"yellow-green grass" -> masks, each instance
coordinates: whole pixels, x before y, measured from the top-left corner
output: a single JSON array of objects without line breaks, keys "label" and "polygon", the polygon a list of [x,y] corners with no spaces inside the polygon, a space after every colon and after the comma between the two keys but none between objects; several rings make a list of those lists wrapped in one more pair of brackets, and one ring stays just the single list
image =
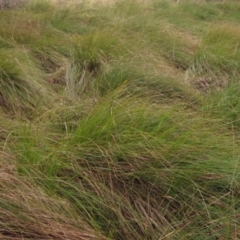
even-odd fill
[{"label": "yellow-green grass", "polygon": [[240,29],[237,23],[240,4],[236,1],[215,2],[183,1],[131,1],[104,2],[74,1],[70,4],[50,1],[32,1],[20,8],[6,9],[0,11],[0,191],[0,239],[158,239],[239,239],[240,192],[239,139],[239,66],[240,56],[239,52]]}]

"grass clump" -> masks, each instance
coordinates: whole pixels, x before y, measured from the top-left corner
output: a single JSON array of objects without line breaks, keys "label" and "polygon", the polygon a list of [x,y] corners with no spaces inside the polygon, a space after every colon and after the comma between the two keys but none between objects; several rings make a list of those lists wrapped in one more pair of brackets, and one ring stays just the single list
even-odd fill
[{"label": "grass clump", "polygon": [[238,102],[239,88],[239,30],[236,16],[230,16],[240,5],[236,2],[208,2],[184,1],[177,4],[173,1],[153,1],[143,2],[133,0],[108,3],[73,2],[69,4],[47,1],[34,1],[19,9],[2,9],[0,19],[0,229],[0,238],[5,239],[196,239],[239,239],[240,180],[239,175],[239,106]]},{"label": "grass clump", "polygon": [[221,72],[225,72],[234,76],[235,72],[239,70],[239,31],[238,27],[233,26],[229,25],[222,25],[220,26],[214,26],[214,29],[210,29],[208,33],[204,37],[202,42],[202,46],[199,51],[195,61],[196,61],[196,69],[205,72],[212,71],[217,72],[219,69]]},{"label": "grass clump", "polygon": [[23,48],[24,49],[1,49],[0,52],[1,57],[0,64],[0,82],[1,88],[0,92],[1,100],[1,108],[5,111],[10,112],[21,115],[22,112],[28,116],[32,111],[45,106],[50,103],[51,105],[50,98],[51,93],[48,88],[44,83],[43,79],[43,75],[32,57],[28,55],[27,50]]}]

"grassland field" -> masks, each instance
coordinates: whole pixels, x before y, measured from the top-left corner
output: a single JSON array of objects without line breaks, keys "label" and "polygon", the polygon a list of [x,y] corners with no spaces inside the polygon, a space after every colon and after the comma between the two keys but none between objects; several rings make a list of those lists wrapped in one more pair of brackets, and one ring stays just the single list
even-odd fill
[{"label": "grassland field", "polygon": [[33,0],[1,7],[0,14],[0,239],[7,240],[233,240],[240,239],[240,36],[240,1],[171,0],[61,1]]}]

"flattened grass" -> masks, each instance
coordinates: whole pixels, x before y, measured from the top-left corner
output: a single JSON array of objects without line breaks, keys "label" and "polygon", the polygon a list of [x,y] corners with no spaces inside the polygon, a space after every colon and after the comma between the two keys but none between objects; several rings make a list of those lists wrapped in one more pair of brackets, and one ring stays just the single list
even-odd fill
[{"label": "flattened grass", "polygon": [[0,237],[6,239],[202,239],[239,239],[240,182],[239,175],[239,123],[238,84],[239,72],[239,28],[236,22],[239,3],[197,3],[193,1],[176,4],[169,1],[152,1],[141,3],[137,1],[121,1],[111,4],[88,4],[84,2],[72,5],[55,5],[47,1],[34,1],[22,9],[2,10],[0,18],[0,130],[0,230]]}]

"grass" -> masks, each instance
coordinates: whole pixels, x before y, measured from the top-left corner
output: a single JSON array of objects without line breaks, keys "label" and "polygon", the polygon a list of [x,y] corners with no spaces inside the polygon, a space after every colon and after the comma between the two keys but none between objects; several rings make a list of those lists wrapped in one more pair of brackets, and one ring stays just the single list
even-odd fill
[{"label": "grass", "polygon": [[141,2],[136,0],[107,3],[82,1],[69,4],[37,0],[29,2],[21,7],[1,10],[0,19],[0,216],[0,238],[5,239],[155,239],[195,239],[200,240],[239,239],[240,191],[239,164],[239,77],[239,42],[240,30],[238,25],[240,4],[236,1],[214,2],[182,1],[177,4],[173,1],[154,0]]}]

